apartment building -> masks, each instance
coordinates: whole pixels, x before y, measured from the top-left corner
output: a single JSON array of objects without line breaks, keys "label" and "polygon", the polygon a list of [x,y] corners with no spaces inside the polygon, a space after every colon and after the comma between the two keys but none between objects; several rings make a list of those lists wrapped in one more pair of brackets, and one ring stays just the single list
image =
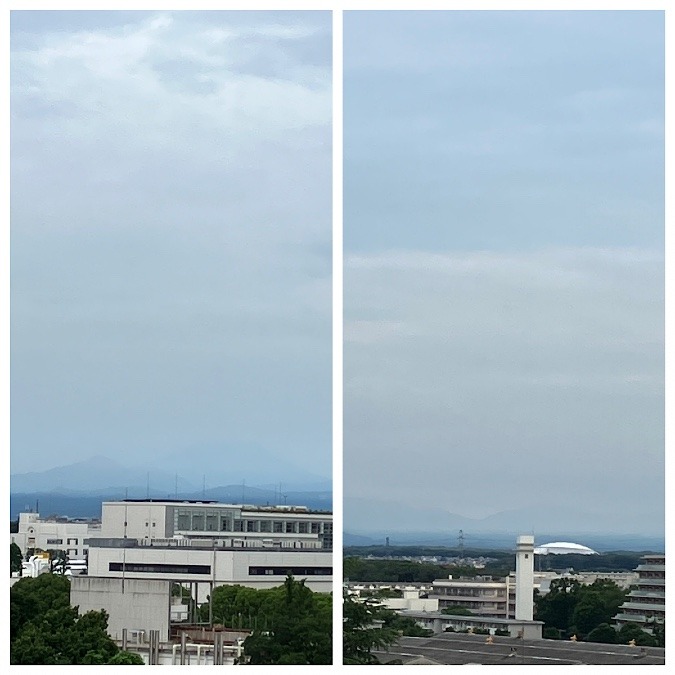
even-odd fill
[{"label": "apartment building", "polygon": [[623,605],[619,608],[619,612],[613,619],[618,628],[627,623],[637,623],[643,630],[652,633],[654,623],[665,623],[665,576],[666,570],[664,554],[649,554],[642,557],[640,565],[635,570],[638,576],[636,587],[632,589]]}]

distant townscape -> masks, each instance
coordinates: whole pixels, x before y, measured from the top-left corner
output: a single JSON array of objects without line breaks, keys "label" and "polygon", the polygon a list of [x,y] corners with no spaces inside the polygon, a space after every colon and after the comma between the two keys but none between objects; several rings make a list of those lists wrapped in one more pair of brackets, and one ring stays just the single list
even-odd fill
[{"label": "distant townscape", "polygon": [[518,664],[597,664],[664,663],[665,631],[665,554],[625,551],[599,553],[587,546],[573,542],[553,541],[536,545],[532,535],[520,535],[511,550],[447,549],[436,546],[389,546],[347,547],[344,552],[345,664],[500,664],[515,659]]},{"label": "distant townscape", "polygon": [[[36,512],[22,512],[11,528],[12,664],[105,663],[188,664],[330,663],[332,659],[332,578],[333,532],[331,511],[293,505],[263,505],[224,503],[206,499],[128,499],[102,502],[100,520],[42,515]],[[97,627],[97,642],[71,640],[71,651],[66,656],[57,644],[62,633],[76,634],[93,622]],[[59,598],[44,604],[40,598]],[[60,613],[43,623],[57,609]]]}]

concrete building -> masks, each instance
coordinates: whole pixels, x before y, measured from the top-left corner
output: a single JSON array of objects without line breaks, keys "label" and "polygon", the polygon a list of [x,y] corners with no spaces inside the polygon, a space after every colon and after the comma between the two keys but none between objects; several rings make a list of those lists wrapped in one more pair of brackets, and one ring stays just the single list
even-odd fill
[{"label": "concrete building", "polygon": [[300,549],[333,549],[332,513],[320,511],[312,511],[302,506],[257,506],[226,504],[205,500],[124,500],[112,502],[103,502],[100,538],[129,538],[141,540],[169,539],[178,535],[190,539],[217,539],[228,540],[233,547],[258,547],[263,546]]},{"label": "concrete building", "polygon": [[424,584],[387,585],[383,584],[374,585],[354,584],[345,587],[346,593],[361,598],[376,596],[380,604],[386,608],[399,612],[406,610],[433,612],[438,611],[438,599],[428,599]]},{"label": "concrete building", "polygon": [[517,538],[516,559],[516,580],[515,619],[519,621],[532,621],[534,605],[533,599],[534,579],[534,535],[521,535]]},{"label": "concrete building", "polygon": [[529,621],[481,616],[449,615],[437,612],[428,612],[413,610],[405,610],[398,613],[404,616],[414,619],[420,626],[432,630],[436,635],[450,630],[457,632],[467,631],[472,632],[476,631],[487,632],[493,635],[499,632],[507,632],[510,637],[530,639],[540,639],[542,635],[543,622],[537,621]]},{"label": "concrete building", "polygon": [[41,518],[39,513],[33,512],[19,513],[18,532],[10,534],[10,542],[18,545],[24,555],[30,549],[40,549],[44,551],[51,549],[64,551],[69,558],[78,559],[86,559],[88,547],[87,541],[90,537],[101,536],[101,524],[98,520],[86,519],[73,519],[65,517],[55,517]]},{"label": "concrete building", "polygon": [[649,554],[641,557],[642,563],[635,569],[638,576],[637,587],[630,591],[627,599],[619,609],[619,613],[613,619],[618,628],[627,623],[637,623],[643,630],[652,633],[654,623],[665,623],[665,613],[666,609],[665,596],[665,554]]},{"label": "concrete building", "polygon": [[511,594],[515,597],[515,581],[510,577],[503,579],[494,579],[488,576],[482,576],[454,579],[451,574],[448,579],[439,579],[433,581],[433,589],[428,598],[437,600],[439,610],[454,606],[458,606],[468,610],[477,615],[494,618],[505,619],[509,618],[509,598]]},{"label": "concrete building", "polygon": [[289,572],[313,591],[329,593],[332,589],[332,513],[295,506],[262,507],[226,504],[203,500],[124,500],[103,503],[101,536],[89,539],[88,572],[87,576],[73,576],[71,583],[71,604],[79,606],[81,612],[104,609],[109,615],[109,632],[114,639],[121,639],[125,631],[158,631],[159,641],[175,639],[177,629],[198,623],[195,606],[204,602],[217,586],[237,584],[262,589],[281,585]]}]

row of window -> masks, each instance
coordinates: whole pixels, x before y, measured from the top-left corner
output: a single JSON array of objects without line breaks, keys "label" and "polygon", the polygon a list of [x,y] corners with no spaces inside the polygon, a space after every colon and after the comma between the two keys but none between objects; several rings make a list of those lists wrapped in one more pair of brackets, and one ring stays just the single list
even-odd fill
[{"label": "row of window", "polygon": [[323,524],[323,531],[329,531],[328,523],[302,521],[262,520],[233,519],[225,516],[205,516],[201,514],[182,514],[178,513],[176,521],[176,531],[183,531],[238,532],[258,533],[319,534],[322,530],[321,525]]},{"label": "row of window", "polygon": [[285,576],[290,573],[294,576],[298,576],[302,577],[315,575],[326,576],[332,575],[332,567],[285,567],[281,566],[265,567],[259,567],[249,566],[249,575]]},{"label": "row of window", "polygon": [[506,596],[506,589],[490,589],[468,588],[438,587],[434,587],[434,594],[450,596],[475,597],[481,597],[490,598],[494,597],[503,598]]},{"label": "row of window", "polygon": [[[157,563],[151,563],[109,562],[109,571],[121,572],[187,574],[211,574],[211,565],[181,564]],[[332,567],[306,566],[302,567],[272,566],[259,567],[255,566],[249,566],[249,575],[256,576],[260,575],[271,576],[285,576],[290,573],[294,576],[304,577],[309,576],[332,576]]]},{"label": "row of window", "polygon": [[160,563],[149,564],[145,563],[131,563],[109,562],[109,571],[126,572],[157,573],[186,574],[211,574],[211,565],[205,565],[176,564]]},{"label": "row of window", "polygon": [[[46,541],[47,545],[63,545],[63,539],[47,539]],[[79,542],[77,538],[67,538],[67,545],[73,545],[77,546]]]}]

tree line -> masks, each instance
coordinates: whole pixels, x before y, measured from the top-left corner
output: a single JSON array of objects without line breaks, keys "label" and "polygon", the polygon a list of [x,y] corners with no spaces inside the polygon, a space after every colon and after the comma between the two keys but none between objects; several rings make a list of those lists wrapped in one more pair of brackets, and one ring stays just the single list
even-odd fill
[{"label": "tree line", "polygon": [[543,637],[551,639],[577,639],[592,642],[627,644],[633,639],[637,645],[665,647],[665,626],[656,622],[653,626],[653,635],[645,631],[637,624],[627,623],[617,630],[612,624],[613,617],[617,615],[620,607],[626,599],[629,591],[622,589],[612,581],[604,580],[596,580],[593,584],[585,585],[573,579],[562,579],[552,580],[548,594],[535,597],[535,619],[544,622]]}]

